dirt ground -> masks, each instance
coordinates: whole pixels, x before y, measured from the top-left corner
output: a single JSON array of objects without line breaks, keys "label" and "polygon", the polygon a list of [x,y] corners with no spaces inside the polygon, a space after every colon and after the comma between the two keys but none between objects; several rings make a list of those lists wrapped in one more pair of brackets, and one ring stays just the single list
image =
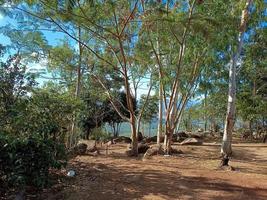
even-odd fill
[{"label": "dirt ground", "polygon": [[126,144],[115,144],[109,148],[108,156],[103,146],[100,156],[78,156],[71,161],[66,170],[74,169],[77,173],[75,177],[71,178],[63,179],[62,182],[39,194],[37,199],[48,199],[55,200],[59,199],[74,200],[113,200],[142,199],[146,200],[181,199],[214,199],[218,200],[222,199],[263,200],[267,199],[267,144],[233,144],[234,155],[229,164],[235,168],[235,171],[222,170],[218,169],[220,144],[215,143],[204,143],[204,145],[198,146],[181,146],[178,144],[174,144],[174,148],[180,149],[185,153],[173,156],[154,156],[149,159],[144,159],[141,155],[137,158],[130,158],[125,155]]}]

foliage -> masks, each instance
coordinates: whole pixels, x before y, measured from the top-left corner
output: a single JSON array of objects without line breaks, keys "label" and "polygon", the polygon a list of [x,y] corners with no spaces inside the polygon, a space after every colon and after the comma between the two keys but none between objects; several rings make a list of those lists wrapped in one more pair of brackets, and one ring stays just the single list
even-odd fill
[{"label": "foliage", "polygon": [[0,136],[0,181],[1,185],[6,186],[13,186],[21,188],[26,185],[30,185],[38,187],[42,187],[46,186],[49,182],[49,170],[52,168],[60,169],[61,167],[65,166],[66,162],[66,157],[64,145],[53,141],[49,139],[45,139],[38,137],[39,133],[32,134],[32,136],[26,137],[15,137],[9,134],[9,135],[1,133]]},{"label": "foliage", "polygon": [[91,133],[90,135],[90,139],[97,140],[106,141],[111,138],[111,135],[108,133],[104,131],[102,127],[97,127],[99,128],[94,128]]},{"label": "foliage", "polygon": [[24,133],[38,132],[45,138],[54,138],[54,140],[59,139],[62,141],[68,137],[67,131],[70,131],[70,126],[72,119],[76,112],[80,111],[80,102],[72,96],[56,87],[53,86],[42,89],[38,89],[34,90],[31,98],[28,104],[27,109],[25,115],[28,113],[27,119],[23,119],[21,126],[25,126],[25,129],[22,129]]},{"label": "foliage", "polygon": [[144,108],[144,110],[142,118],[145,123],[149,123],[154,119],[157,117],[158,107],[158,97],[155,95],[148,97],[147,105],[144,106],[143,104],[144,104],[146,100],[145,101],[146,96],[141,96],[139,103],[139,108],[145,107]]},{"label": "foliage", "polygon": [[20,111],[24,109],[27,102],[29,98],[28,94],[31,92],[36,83],[33,76],[27,73],[26,72],[26,66],[21,64],[20,55],[17,54],[9,57],[6,62],[2,61],[0,64],[0,91],[1,89],[0,96],[0,118],[1,130],[3,131],[7,130],[12,132],[12,131],[16,132],[18,130],[11,130],[15,118],[20,117]]},{"label": "foliage", "polygon": [[[107,123],[113,127],[118,126],[124,121],[118,114],[107,98],[102,94],[92,88],[91,88],[86,92],[84,92],[81,98],[83,101],[83,110],[80,112],[79,117],[80,125],[82,128],[85,135],[85,138],[89,139],[89,136],[91,132],[94,128],[96,128],[100,127],[106,123]],[[117,106],[120,110],[125,116],[128,116],[129,114],[126,108],[127,105],[125,93],[121,92],[117,92],[114,96],[116,95],[117,102]],[[115,127],[114,132],[114,136],[118,136],[118,129],[117,131]],[[136,108],[136,102],[135,104],[135,110]]]}]

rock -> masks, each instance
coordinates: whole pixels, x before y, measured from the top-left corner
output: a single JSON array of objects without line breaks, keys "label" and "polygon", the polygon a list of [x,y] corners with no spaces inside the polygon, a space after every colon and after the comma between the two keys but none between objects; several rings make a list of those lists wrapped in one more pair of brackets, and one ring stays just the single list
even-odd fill
[{"label": "rock", "polygon": [[132,142],[131,138],[123,136],[121,136],[112,140],[114,141],[112,142],[118,143],[123,142],[124,143],[128,143],[128,144]]},{"label": "rock", "polygon": [[88,152],[93,152],[98,151],[97,147],[95,146],[94,146],[90,148],[89,147]]},{"label": "rock", "polygon": [[185,132],[181,131],[182,132],[178,132],[174,134],[173,133],[172,141],[175,142],[180,142],[189,137]]},{"label": "rock", "polygon": [[113,144],[115,144],[117,143],[113,141],[115,140],[111,140],[105,143],[105,145],[109,147],[110,146]]},{"label": "rock", "polygon": [[173,134],[172,138],[172,142],[177,142],[177,138],[178,138],[177,134]]},{"label": "rock", "polygon": [[251,136],[252,136],[253,133],[249,130],[244,130],[246,131],[242,133],[242,137],[243,139],[247,139]]},{"label": "rock", "polygon": [[177,138],[177,142],[181,142],[188,138],[189,137],[182,137],[178,136]]},{"label": "rock", "polygon": [[78,145],[74,147],[72,151],[73,151],[74,154],[84,155],[86,153],[88,145],[84,143],[79,143]]},{"label": "rock", "polygon": [[190,136],[190,138],[202,139],[204,137],[202,135],[191,133]]},{"label": "rock", "polygon": [[146,158],[151,156],[158,155],[158,154],[163,155],[164,153],[164,152],[161,145],[154,145],[156,146],[152,146],[148,149],[147,150],[145,154],[144,153],[144,158]]},{"label": "rock", "polygon": [[267,135],[266,133],[263,137],[263,138],[262,142],[265,143],[267,143]]},{"label": "rock", "polygon": [[138,137],[137,138],[138,142],[141,142],[143,139],[143,134],[140,132],[138,132]]},{"label": "rock", "polygon": [[141,153],[145,153],[149,148],[150,147],[146,144],[143,144],[139,143],[138,146],[138,153],[140,154]]},{"label": "rock", "polygon": [[171,152],[169,153],[174,154],[183,154],[183,151],[178,149],[171,148]]},{"label": "rock", "polygon": [[202,139],[196,138],[189,138],[185,139],[182,143],[181,141],[181,145],[202,145],[203,143]]},{"label": "rock", "polygon": [[214,136],[213,132],[211,131],[204,131],[203,134],[204,136],[208,136],[209,135]]},{"label": "rock", "polygon": [[190,137],[183,131],[178,132],[177,133],[176,132],[177,136],[186,138]]},{"label": "rock", "polygon": [[[144,138],[143,141],[145,143],[157,142],[157,136],[153,136],[153,137]],[[160,142],[163,142],[164,141],[164,137],[161,137],[160,140]]]},{"label": "rock", "polygon": [[202,128],[200,128],[196,131],[200,133],[204,131]]},{"label": "rock", "polygon": [[100,154],[99,150],[97,150],[91,153],[92,156],[96,156],[100,155]]},{"label": "rock", "polygon": [[[150,148],[149,145],[141,143],[138,143],[138,154],[140,154],[144,153]],[[131,152],[132,146],[131,144],[127,146],[128,151],[127,149],[128,152],[130,149]],[[127,153],[126,151],[126,155],[127,154],[130,152]]]}]

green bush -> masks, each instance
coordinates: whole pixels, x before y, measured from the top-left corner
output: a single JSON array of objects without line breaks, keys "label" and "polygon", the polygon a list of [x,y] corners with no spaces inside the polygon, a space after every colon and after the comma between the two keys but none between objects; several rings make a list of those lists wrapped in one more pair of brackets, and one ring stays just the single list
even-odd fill
[{"label": "green bush", "polygon": [[101,128],[103,127],[97,127],[99,128],[95,128],[92,130],[90,139],[95,140],[108,140],[112,138],[111,134],[106,132]]},{"label": "green bush", "polygon": [[49,171],[51,168],[55,168],[59,169],[66,164],[66,158],[65,149],[64,145],[56,143],[52,140],[48,139],[46,140],[40,137],[30,137],[22,138],[18,137],[16,138],[10,135],[4,134],[0,134],[0,185],[11,187],[22,187],[26,185],[29,185],[37,187],[42,187],[46,186],[49,182]]}]

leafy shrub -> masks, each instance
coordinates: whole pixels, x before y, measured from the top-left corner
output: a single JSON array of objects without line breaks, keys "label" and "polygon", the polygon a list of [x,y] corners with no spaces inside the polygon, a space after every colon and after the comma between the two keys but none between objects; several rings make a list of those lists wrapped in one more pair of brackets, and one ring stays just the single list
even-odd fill
[{"label": "leafy shrub", "polygon": [[102,127],[97,127],[99,128],[95,128],[92,130],[90,139],[97,140],[109,140],[111,137],[112,139],[111,135],[103,130]]},{"label": "leafy shrub", "polygon": [[49,182],[49,169],[54,168],[58,169],[66,164],[66,158],[65,149],[64,145],[56,143],[52,140],[49,139],[45,140],[40,137],[32,136],[24,138],[16,138],[10,135],[0,134],[0,181],[1,185],[17,187],[28,185],[39,187],[45,187]]}]

